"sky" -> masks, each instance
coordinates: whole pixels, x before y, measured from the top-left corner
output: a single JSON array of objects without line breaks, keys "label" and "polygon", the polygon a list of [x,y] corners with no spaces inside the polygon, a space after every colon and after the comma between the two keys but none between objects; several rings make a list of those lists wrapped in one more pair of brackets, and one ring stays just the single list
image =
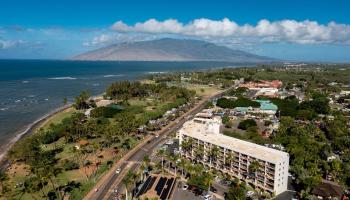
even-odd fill
[{"label": "sky", "polygon": [[136,0],[101,0],[97,1],[87,0],[21,0],[2,0],[0,8],[0,59],[65,59],[84,52],[117,43],[149,40],[167,37],[202,40],[257,54],[285,60],[335,62],[350,62],[350,1],[346,0],[243,0],[239,1],[231,0],[217,0],[213,1],[197,0],[150,0],[146,1]]}]

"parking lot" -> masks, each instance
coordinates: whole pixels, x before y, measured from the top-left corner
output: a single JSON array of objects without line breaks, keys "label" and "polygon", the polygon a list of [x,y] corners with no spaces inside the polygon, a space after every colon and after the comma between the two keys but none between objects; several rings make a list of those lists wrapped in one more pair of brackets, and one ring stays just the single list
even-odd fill
[{"label": "parking lot", "polygon": [[196,195],[192,192],[188,190],[182,190],[182,188],[181,187],[177,187],[175,191],[174,192],[173,196],[173,200],[203,200],[203,197],[201,196],[194,196]]}]

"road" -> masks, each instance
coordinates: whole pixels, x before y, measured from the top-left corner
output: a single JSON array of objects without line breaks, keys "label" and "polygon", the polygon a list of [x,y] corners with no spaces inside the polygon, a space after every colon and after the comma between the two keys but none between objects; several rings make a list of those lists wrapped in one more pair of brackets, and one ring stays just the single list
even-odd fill
[{"label": "road", "polygon": [[113,173],[112,177],[109,178],[107,182],[100,187],[99,190],[92,195],[88,196],[92,199],[102,200],[105,199],[113,199],[114,194],[114,190],[116,189],[121,192],[123,187],[122,180],[126,173],[131,170],[131,171],[135,172],[141,164],[145,156],[150,155],[155,148],[160,144],[165,142],[167,136],[176,131],[180,129],[185,122],[189,120],[187,116],[193,116],[201,111],[204,107],[207,100],[215,98],[221,96],[222,92],[221,92],[213,96],[204,100],[200,103],[196,105],[193,109],[186,113],[179,119],[177,123],[175,121],[171,123],[158,132],[159,137],[151,136],[153,137],[150,141],[146,143],[137,151],[127,159],[120,165],[121,172],[119,174]]}]

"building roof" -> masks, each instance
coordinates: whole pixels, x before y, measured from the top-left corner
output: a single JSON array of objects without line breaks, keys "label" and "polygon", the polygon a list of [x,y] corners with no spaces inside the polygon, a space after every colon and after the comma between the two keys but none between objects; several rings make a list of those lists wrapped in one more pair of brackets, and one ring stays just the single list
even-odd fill
[{"label": "building roof", "polygon": [[197,139],[223,147],[229,149],[242,153],[255,158],[263,160],[268,161],[275,164],[281,161],[285,161],[287,157],[289,160],[289,154],[285,152],[263,146],[253,143],[242,140],[228,136],[222,134],[217,132],[213,132],[212,129],[208,128],[208,124],[197,123],[193,121],[189,121],[184,124],[184,127],[179,131],[183,131],[187,135]]},{"label": "building roof", "polygon": [[344,191],[342,187],[336,183],[331,181],[323,180],[322,181],[322,182],[312,190],[312,194],[323,197],[336,197],[339,199],[341,198],[344,193]]},{"label": "building roof", "polygon": [[247,112],[249,109],[249,107],[235,107],[234,110],[238,112]]},{"label": "building roof", "polygon": [[263,110],[270,110],[277,111],[278,109],[278,107],[269,100],[255,100],[255,101],[260,103],[260,109]]}]

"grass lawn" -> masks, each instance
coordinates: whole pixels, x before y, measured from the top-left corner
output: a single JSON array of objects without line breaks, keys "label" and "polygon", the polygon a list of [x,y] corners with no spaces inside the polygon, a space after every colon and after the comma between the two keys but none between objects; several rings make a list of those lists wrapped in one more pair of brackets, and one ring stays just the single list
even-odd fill
[{"label": "grass lawn", "polygon": [[155,84],[155,81],[154,80],[144,79],[140,81],[142,84]]},{"label": "grass lawn", "polygon": [[211,87],[207,85],[198,85],[192,84],[188,84],[184,86],[187,88],[187,89],[196,91],[196,94],[199,96],[203,97],[207,97],[219,92],[220,91],[221,91],[220,89],[215,87]]},{"label": "grass lawn", "polygon": [[61,112],[57,113],[54,115],[50,117],[43,123],[42,127],[45,129],[49,128],[50,124],[56,124],[60,123],[63,119],[68,117],[72,115],[72,114],[77,111],[72,107],[66,109]]}]

